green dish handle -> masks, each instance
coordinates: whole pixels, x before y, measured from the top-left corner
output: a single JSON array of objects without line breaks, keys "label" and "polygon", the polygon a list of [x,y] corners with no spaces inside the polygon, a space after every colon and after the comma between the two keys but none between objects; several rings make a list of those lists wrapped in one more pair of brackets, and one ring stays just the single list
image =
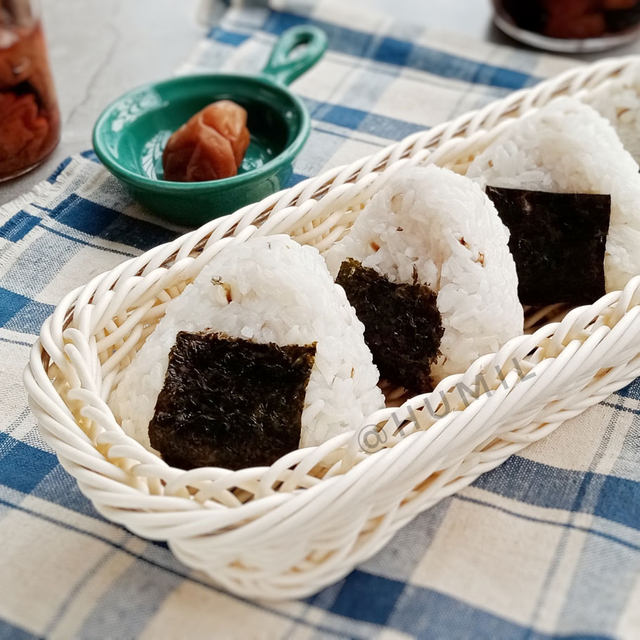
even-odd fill
[{"label": "green dish handle", "polygon": [[269,77],[279,83],[288,85],[312,67],[323,55],[327,47],[327,37],[324,31],[316,27],[308,25],[301,25],[289,29],[282,34],[274,46],[267,64],[263,70],[262,75]]}]

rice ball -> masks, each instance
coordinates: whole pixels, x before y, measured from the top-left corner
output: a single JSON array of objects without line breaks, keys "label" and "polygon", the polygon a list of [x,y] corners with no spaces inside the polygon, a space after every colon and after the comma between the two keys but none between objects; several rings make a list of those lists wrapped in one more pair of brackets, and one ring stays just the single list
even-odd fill
[{"label": "rice ball", "polygon": [[231,337],[284,346],[316,343],[315,360],[307,386],[301,421],[300,447],[315,446],[346,430],[358,428],[366,416],[384,406],[384,398],[377,385],[379,375],[363,337],[363,327],[348,302],[343,290],[334,283],[321,256],[314,247],[300,245],[286,235],[254,238],[225,248],[204,267],[193,283],[169,303],[164,316],[125,370],[110,397],[110,406],[126,432],[150,449],[148,427],[167,372],[170,351],[180,331],[196,332],[207,330],[221,332]]},{"label": "rice ball", "polygon": [[431,165],[423,168],[413,168],[393,176],[365,207],[346,236],[324,253],[329,269],[335,278],[343,261],[353,258],[394,282],[411,283],[416,278],[435,292],[444,330],[440,346],[440,355],[431,368],[431,374],[436,381],[450,374],[462,372],[479,356],[496,351],[509,339],[523,333],[523,309],[518,299],[515,263],[508,248],[509,232],[500,220],[495,207],[477,184],[446,169]]},{"label": "rice ball", "polygon": [[591,107],[573,98],[558,98],[533,113],[515,121],[502,132],[500,136],[476,157],[468,169],[467,176],[482,185],[566,193],[610,194],[611,198],[611,214],[604,261],[606,291],[622,289],[630,278],[640,273],[640,179],[638,164],[624,147],[611,124]]}]

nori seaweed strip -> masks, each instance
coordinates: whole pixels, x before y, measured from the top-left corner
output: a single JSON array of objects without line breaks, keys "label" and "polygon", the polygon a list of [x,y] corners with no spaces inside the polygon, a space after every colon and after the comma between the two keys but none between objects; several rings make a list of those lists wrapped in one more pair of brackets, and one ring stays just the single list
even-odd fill
[{"label": "nori seaweed strip", "polygon": [[487,186],[486,193],[496,207],[501,219],[510,231],[509,248],[514,258],[519,282],[518,293],[522,304],[539,306],[559,303],[582,304],[591,303],[605,294],[604,257],[610,217],[611,199],[609,195],[595,194],[553,193]]},{"label": "nori seaweed strip", "polygon": [[171,351],[164,385],[157,399],[154,416],[149,425],[150,442],[168,464],[186,469],[204,466],[217,466],[235,470],[246,467],[268,465],[299,446],[302,413],[307,385],[315,358],[316,344],[301,346],[279,346],[273,343],[260,344],[211,332],[194,333],[180,332]]},{"label": "nori seaweed strip", "polygon": [[419,283],[407,284],[394,283],[370,268],[364,267],[357,260],[349,259],[342,262],[336,282],[344,288],[348,299],[365,328],[364,337],[382,377],[415,393],[429,392],[434,388],[429,368],[439,355],[439,348],[443,332],[441,316],[436,305],[436,295],[428,286]]}]

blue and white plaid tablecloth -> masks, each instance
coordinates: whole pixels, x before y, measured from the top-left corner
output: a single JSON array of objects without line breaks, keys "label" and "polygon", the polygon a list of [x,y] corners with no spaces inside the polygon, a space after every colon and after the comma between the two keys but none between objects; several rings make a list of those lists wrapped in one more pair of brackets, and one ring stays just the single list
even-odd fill
[{"label": "blue and white plaid tablecloth", "polygon": [[[639,381],[515,457],[459,494],[438,504],[397,534],[384,550],[339,583],[306,600],[276,604],[254,603],[230,596],[178,563],[164,545],[145,541],[100,518],[41,438],[26,403],[20,377],[40,324],[64,293],[124,259],[175,236],[177,232],[146,215],[88,153],[65,162],[46,184],[0,211],[0,638],[319,638],[332,637],[395,639],[414,638],[640,638],[640,385]],[[502,47],[433,31],[420,24],[397,24],[387,16],[353,9],[347,3],[278,3],[280,10],[252,9],[231,12],[196,51],[186,68],[258,70],[277,36],[290,25],[312,21],[328,31],[331,48],[321,63],[293,85],[309,107],[313,121],[313,134],[295,165],[294,181],[369,153],[416,130],[433,125],[570,66],[571,61]]]}]

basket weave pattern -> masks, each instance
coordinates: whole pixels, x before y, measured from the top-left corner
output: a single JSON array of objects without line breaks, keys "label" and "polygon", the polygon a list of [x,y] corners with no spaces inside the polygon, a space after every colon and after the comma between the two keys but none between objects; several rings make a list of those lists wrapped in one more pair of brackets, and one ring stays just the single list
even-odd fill
[{"label": "basket weave pattern", "polygon": [[399,528],[425,509],[459,489],[640,375],[640,276],[630,281],[624,291],[608,294],[592,305],[571,310],[552,323],[557,307],[527,314],[530,333],[510,340],[498,353],[481,357],[466,372],[445,378],[432,393],[405,399],[395,389],[386,390],[390,406],[321,446],[291,452],[269,467],[233,471],[207,468],[184,471],[171,467],[123,432],[106,403],[119,375],[163,315],[166,304],[183,290],[213,255],[252,236],[284,232],[323,251],[344,234],[369,198],[396,172],[411,164],[435,163],[460,171],[512,120],[560,95],[584,93],[638,67],[638,58],[629,57],[580,68],[427,131],[416,134],[369,157],[305,181],[126,262],[67,295],[46,322],[24,375],[31,406],[43,434],[99,512],[144,537],[166,541],[184,564],[203,570],[228,590],[247,597],[286,598],[308,595],[336,580],[380,549]]}]

